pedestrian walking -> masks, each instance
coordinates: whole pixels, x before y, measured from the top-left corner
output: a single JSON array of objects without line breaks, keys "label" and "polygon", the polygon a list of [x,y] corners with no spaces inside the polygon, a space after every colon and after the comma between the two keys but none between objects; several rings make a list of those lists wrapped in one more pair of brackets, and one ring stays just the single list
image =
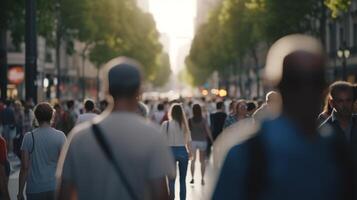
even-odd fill
[{"label": "pedestrian walking", "polygon": [[106,111],[91,124],[87,123],[77,127],[71,132],[67,148],[63,152],[58,167],[59,189],[58,200],[69,200],[74,196],[80,200],[102,200],[125,199],[139,200],[143,199],[162,200],[168,200],[166,176],[174,176],[174,170],[172,157],[158,129],[152,124],[137,114],[138,100],[140,94],[141,80],[140,65],[132,59],[121,57],[109,62],[106,66],[103,78],[109,104]]},{"label": "pedestrian walking", "polygon": [[55,173],[59,156],[66,139],[64,133],[51,127],[51,122],[54,111],[50,104],[46,103],[39,103],[35,108],[34,113],[39,125],[39,127],[30,132],[26,133],[24,137],[21,149],[22,153],[21,158],[21,166],[19,178],[19,190],[17,196],[19,200],[24,200],[24,189],[26,183],[26,200],[50,200],[54,199],[54,195],[56,183]]},{"label": "pedestrian walking", "polygon": [[[180,200],[186,200],[186,178],[189,158],[189,154],[191,151],[190,146],[191,140],[191,136],[184,111],[181,105],[176,103],[172,105],[169,114],[169,120],[164,122],[161,127],[161,131],[166,139],[168,145],[171,149],[175,160],[175,167],[178,163],[179,172],[180,194]],[[169,177],[169,181],[170,199],[174,200],[175,196],[175,181],[176,177]]]},{"label": "pedestrian walking", "polygon": [[227,128],[232,125],[243,119],[247,118],[248,111],[247,110],[247,105],[245,100],[239,100],[234,104],[235,112],[228,116],[226,119],[223,127],[225,128],[223,129]]},{"label": "pedestrian walking", "polygon": [[162,123],[162,119],[163,119],[165,115],[165,111],[164,104],[160,103],[157,106],[157,110],[155,110],[151,118],[152,121],[160,125]]},{"label": "pedestrian walking", "polygon": [[95,105],[94,101],[89,99],[84,102],[84,113],[79,115],[76,123],[77,125],[84,122],[90,121],[98,115],[95,112],[94,114]]},{"label": "pedestrian walking", "polygon": [[321,104],[320,100],[325,86],[325,61],[322,46],[319,41],[309,36],[299,35],[292,35],[281,39],[273,45],[268,55],[267,66],[267,80],[273,85],[278,87],[283,100],[283,106],[282,115],[275,119],[263,123],[259,131],[252,137],[233,147],[228,153],[220,174],[212,199],[232,199],[249,200],[253,199],[296,200],[314,200],[319,199],[330,200],[351,199],[352,190],[350,164],[349,157],[343,143],[336,140],[334,134],[319,132],[316,120]]},{"label": "pedestrian walking", "polygon": [[2,136],[0,134],[0,200],[10,200],[10,198],[8,188],[8,179],[10,172],[10,165],[7,156],[7,147],[6,142]]},{"label": "pedestrian walking", "polygon": [[188,124],[189,122],[189,127],[192,139],[191,144],[191,154],[192,158],[191,163],[191,172],[192,178],[190,182],[192,184],[194,184],[195,165],[196,159],[196,154],[198,150],[199,152],[199,157],[201,168],[201,184],[205,186],[204,174],[205,176],[206,164],[206,160],[207,140],[210,140],[212,144],[213,142],[213,138],[210,130],[206,120],[204,117],[203,119],[201,107],[199,104],[194,104],[192,109],[193,117],[189,119]]},{"label": "pedestrian walking", "polygon": [[67,108],[64,112],[63,115],[63,131],[67,136],[69,133],[74,127],[77,121],[78,116],[75,110],[75,104],[74,100],[68,100],[66,103]]},{"label": "pedestrian walking", "polygon": [[13,153],[13,144],[12,140],[13,140],[16,134],[16,125],[14,107],[13,109],[12,103],[10,100],[6,100],[5,103],[5,109],[1,112],[1,116],[3,131],[2,133],[7,145],[7,152],[10,153],[8,154]]}]

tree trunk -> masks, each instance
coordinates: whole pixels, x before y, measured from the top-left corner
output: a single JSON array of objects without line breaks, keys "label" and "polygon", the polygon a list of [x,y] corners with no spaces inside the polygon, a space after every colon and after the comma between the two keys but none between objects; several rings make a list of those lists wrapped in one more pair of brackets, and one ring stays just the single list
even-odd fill
[{"label": "tree trunk", "polygon": [[100,76],[99,78],[100,69],[101,68],[97,67],[97,73],[96,77],[97,81],[97,89],[96,87],[97,91],[97,96],[96,99],[97,97],[97,102],[101,101],[99,99],[100,84]]},{"label": "tree trunk", "polygon": [[82,58],[82,81],[80,85],[82,86],[82,95],[84,101],[86,94],[85,79],[85,66],[86,54],[88,47],[88,46],[86,43],[85,46],[83,50],[82,51],[82,56],[81,54]]},{"label": "tree trunk", "polygon": [[56,3],[56,9],[57,14],[56,19],[57,17],[56,32],[56,47],[55,52],[56,50],[56,60],[57,78],[56,95],[57,99],[60,99],[61,97],[61,88],[60,90],[62,80],[61,79],[61,69],[60,56],[61,38],[61,23],[59,5],[60,7],[60,0],[57,0]]},{"label": "tree trunk", "polygon": [[251,51],[255,66],[255,67],[254,71],[256,76],[257,94],[256,94],[259,99],[260,95],[260,83],[259,68],[259,61],[257,53],[255,48],[253,47]]},{"label": "tree trunk", "polygon": [[0,92],[1,98],[1,100],[5,100],[7,97],[7,72],[8,68],[7,63],[7,46],[6,41],[7,39],[6,34],[6,30],[0,30],[0,86],[1,94]]},{"label": "tree trunk", "polygon": [[[240,91],[240,98],[246,97],[245,96],[245,91],[243,82],[242,77],[242,68],[241,70],[238,74],[239,87]],[[242,59],[239,59],[239,66],[237,66],[241,68],[243,66],[243,62]]]},{"label": "tree trunk", "polygon": [[326,13],[327,9],[326,11],[326,6],[324,5],[324,1],[326,0],[320,0],[320,7],[321,5],[320,9],[321,15],[319,20],[320,22],[319,32],[320,32],[321,41],[324,47],[326,47],[326,19],[327,21]]}]

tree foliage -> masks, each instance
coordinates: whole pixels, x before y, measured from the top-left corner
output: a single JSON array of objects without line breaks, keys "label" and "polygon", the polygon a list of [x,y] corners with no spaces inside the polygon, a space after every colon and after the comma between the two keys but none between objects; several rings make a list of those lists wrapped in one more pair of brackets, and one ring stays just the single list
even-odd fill
[{"label": "tree foliage", "polygon": [[72,36],[83,42],[91,45],[89,56],[91,61],[98,67],[102,66],[106,62],[111,59],[118,56],[127,56],[138,60],[143,64],[145,73],[147,80],[151,77],[155,77],[161,66],[159,57],[161,57],[162,47],[158,39],[159,35],[153,18],[150,14],[142,12],[136,5],[135,1],[131,0],[79,0],[75,1],[69,0],[62,0],[62,6],[61,13],[63,25],[66,29],[66,35]]},{"label": "tree foliage", "polygon": [[193,83],[196,85],[202,85],[212,73],[213,71],[217,71],[224,75],[227,68],[234,67],[238,73],[242,73],[245,69],[241,61],[246,56],[256,57],[256,50],[259,45],[263,43],[268,44],[285,35],[293,33],[304,33],[308,32],[312,34],[319,35],[321,30],[316,25],[316,21],[320,20],[322,16],[321,12],[325,10],[320,7],[328,8],[330,15],[329,17],[334,18],[349,8],[350,0],[298,0],[223,0],[221,4],[212,12],[208,22],[200,26],[194,38],[189,55],[186,60],[187,71],[191,74],[194,79]]},{"label": "tree foliage", "polygon": [[[127,56],[136,59],[142,63],[145,68],[145,76],[149,81],[149,77],[158,77],[157,73],[161,73],[161,71],[156,69],[165,69],[167,74],[166,64],[162,64],[162,46],[159,42],[159,37],[154,20],[151,14],[145,13],[138,8],[135,0],[56,0],[37,0],[37,22],[38,34],[45,37],[47,41],[54,45],[54,38],[56,30],[56,23],[59,16],[61,38],[62,42],[66,42],[69,47],[73,46],[73,41],[78,40],[88,46],[89,56],[90,60],[98,67],[100,67],[109,60],[118,56]],[[16,44],[20,44],[24,39],[25,27],[25,1],[21,0],[4,0],[0,7],[0,31],[10,31],[13,39]]]}]

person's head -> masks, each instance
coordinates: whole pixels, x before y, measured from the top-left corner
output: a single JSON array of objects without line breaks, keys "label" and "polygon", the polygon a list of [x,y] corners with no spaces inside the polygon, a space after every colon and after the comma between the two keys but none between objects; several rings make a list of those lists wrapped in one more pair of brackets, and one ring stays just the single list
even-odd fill
[{"label": "person's head", "polygon": [[235,112],[237,116],[243,117],[247,116],[248,113],[247,108],[247,104],[245,100],[240,100],[236,102],[235,107]]},{"label": "person's head", "polygon": [[37,104],[34,110],[34,112],[36,119],[40,126],[44,124],[50,124],[52,119],[54,110],[53,109],[51,105],[48,103],[45,102]]},{"label": "person's head", "polygon": [[193,118],[195,121],[201,121],[202,119],[202,110],[200,105],[198,104],[194,104],[192,108]]},{"label": "person's head", "polygon": [[216,109],[219,110],[224,110],[224,102],[220,101],[216,103]]},{"label": "person's head", "polygon": [[160,103],[159,103],[157,107],[157,110],[160,111],[164,111],[164,104]]},{"label": "person's head", "polygon": [[108,101],[107,100],[103,100],[101,101],[100,102],[100,109],[102,113],[105,109],[106,109],[108,105]]},{"label": "person's head", "polygon": [[181,105],[176,103],[174,104],[172,104],[170,111],[169,118],[172,120],[174,120],[180,124],[180,126],[183,124],[185,119],[183,109]]},{"label": "person's head", "polygon": [[125,57],[120,57],[114,59],[110,61],[106,64],[106,71],[104,79],[105,80],[104,84],[107,95],[111,97],[114,102],[115,106],[117,106],[122,103],[125,108],[121,108],[131,110],[135,112],[136,111],[138,102],[137,97],[139,97],[142,78],[141,71],[141,65],[136,61],[132,59]]},{"label": "person's head", "polygon": [[333,108],[338,115],[342,117],[351,117],[353,110],[353,85],[347,82],[342,81],[338,81],[330,85],[330,103]]},{"label": "person's head", "polygon": [[252,114],[256,111],[257,107],[256,103],[251,101],[252,102],[248,102],[247,105],[246,103],[247,107],[248,116],[252,116]]},{"label": "person's head", "polygon": [[84,107],[86,112],[93,112],[94,108],[95,108],[95,104],[93,100],[88,99],[88,101],[87,99],[84,103]]},{"label": "person's head", "polygon": [[57,112],[61,110],[62,110],[62,108],[60,104],[58,103],[57,102],[54,106],[54,108],[56,111]]},{"label": "person's head", "polygon": [[14,106],[14,107],[16,111],[20,111],[22,108],[22,103],[19,101],[15,101]]},{"label": "person's head", "polygon": [[74,100],[68,100],[66,104],[68,109],[69,109],[69,110],[74,108],[74,102],[75,104]]},{"label": "person's head", "polygon": [[290,117],[299,121],[302,126],[309,127],[309,129],[317,125],[315,123],[321,107],[321,102],[324,89],[326,85],[325,80],[325,55],[320,41],[312,37],[304,35],[297,34],[284,37],[276,42],[269,51],[267,58],[266,75],[266,79],[271,86],[276,86],[279,90],[281,94],[283,105],[283,112]]}]

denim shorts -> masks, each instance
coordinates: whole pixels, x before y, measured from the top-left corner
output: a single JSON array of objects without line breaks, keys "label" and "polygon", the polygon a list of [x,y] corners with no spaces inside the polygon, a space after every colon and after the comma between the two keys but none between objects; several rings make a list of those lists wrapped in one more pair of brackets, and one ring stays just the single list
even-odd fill
[{"label": "denim shorts", "polygon": [[191,143],[191,147],[193,152],[196,152],[197,149],[201,151],[206,151],[207,147],[207,141],[192,141]]}]

